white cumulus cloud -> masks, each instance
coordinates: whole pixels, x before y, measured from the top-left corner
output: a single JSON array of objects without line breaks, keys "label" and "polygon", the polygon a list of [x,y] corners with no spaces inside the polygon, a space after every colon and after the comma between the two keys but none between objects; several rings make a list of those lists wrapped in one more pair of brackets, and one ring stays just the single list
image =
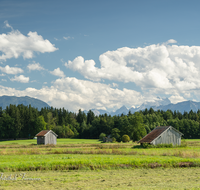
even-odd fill
[{"label": "white cumulus cloud", "polygon": [[[99,68],[95,66],[96,64],[94,60],[84,60],[84,58],[80,56],[75,58],[73,61],[69,61],[64,65],[68,68],[80,73],[86,78],[95,81],[100,81],[106,79],[114,81],[126,82],[131,82],[139,86],[143,89],[161,89],[170,91],[175,90],[180,91],[196,89],[200,86],[200,46],[184,46],[161,44],[152,44],[154,45],[147,46],[143,48],[140,47],[136,48],[130,48],[126,47],[120,48],[115,51],[110,51],[106,52],[99,56],[101,67]],[[168,41],[171,43],[176,41],[172,39]]]},{"label": "white cumulus cloud", "polygon": [[110,109],[115,108],[119,108],[123,105],[141,105],[146,98],[142,96],[140,92],[135,91],[124,88],[123,90],[113,88],[108,85],[94,82],[83,80],[79,80],[75,78],[65,77],[67,78],[62,78],[58,79],[53,83],[51,87],[44,86],[40,89],[31,88],[27,88],[24,90],[19,90],[12,88],[0,86],[0,96],[3,95],[28,96],[41,99],[42,100],[49,103],[51,106],[59,108],[64,107],[69,110],[76,112],[80,109],[84,110],[88,110],[94,108],[103,109],[107,108]]},{"label": "white cumulus cloud", "polygon": [[19,75],[21,76],[15,76],[15,77],[10,79],[11,81],[15,81],[23,83],[28,83],[29,81],[29,77],[25,77],[24,75]]},{"label": "white cumulus cloud", "polygon": [[43,70],[45,69],[38,63],[35,63],[35,62],[31,64],[26,65],[28,66],[26,67],[30,70],[28,71],[36,70],[40,70],[38,71]]},{"label": "white cumulus cloud", "polygon": [[24,72],[21,68],[15,67],[11,67],[8,65],[4,66],[6,67],[1,67],[0,65],[0,70],[5,73],[10,74],[14,74],[23,73]]},{"label": "white cumulus cloud", "polygon": [[177,43],[177,41],[173,39],[171,39],[167,41],[167,44],[176,43]]},{"label": "white cumulus cloud", "polygon": [[[42,36],[37,34],[37,32],[32,32],[30,31],[26,36],[21,33],[17,30],[12,30],[12,31],[6,34],[0,34],[0,52],[3,54],[0,56],[0,60],[4,60],[12,58],[17,58],[21,55],[24,59],[28,59],[33,57],[34,52],[38,52],[42,53],[49,52],[53,52],[57,50],[59,48],[55,48],[53,44],[51,44],[49,40],[45,39],[45,41]],[[8,23],[7,21],[6,23],[5,23],[7,27],[11,27]]]},{"label": "white cumulus cloud", "polygon": [[65,77],[64,72],[60,70],[59,66],[58,68],[53,70],[54,71],[50,71],[51,74],[59,77]]},{"label": "white cumulus cloud", "polygon": [[178,94],[174,94],[176,95],[171,95],[173,96],[169,97],[169,99],[171,102],[172,103],[176,104],[177,103],[185,101],[187,101],[187,100]]}]

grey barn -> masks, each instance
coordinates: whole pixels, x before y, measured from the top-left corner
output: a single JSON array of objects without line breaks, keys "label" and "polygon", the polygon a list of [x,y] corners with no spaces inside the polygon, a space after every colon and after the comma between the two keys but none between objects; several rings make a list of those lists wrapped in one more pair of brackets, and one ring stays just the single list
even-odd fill
[{"label": "grey barn", "polygon": [[159,126],[154,129],[148,134],[139,141],[137,142],[140,143],[148,143],[153,145],[164,144],[170,144],[172,143],[174,145],[181,145],[181,137],[183,134],[171,126]]},{"label": "grey barn", "polygon": [[47,145],[48,144],[52,144],[56,145],[57,140],[57,136],[59,135],[55,134],[52,130],[43,130],[36,135],[37,139],[37,143],[38,145],[41,144]]}]

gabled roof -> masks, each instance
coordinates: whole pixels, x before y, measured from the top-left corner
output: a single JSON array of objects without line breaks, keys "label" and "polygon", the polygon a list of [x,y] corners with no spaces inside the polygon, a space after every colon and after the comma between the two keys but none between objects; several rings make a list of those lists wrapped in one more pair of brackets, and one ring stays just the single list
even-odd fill
[{"label": "gabled roof", "polygon": [[51,130],[43,130],[39,132],[36,136],[37,137],[41,136],[45,136],[50,132],[52,132],[57,138],[58,135]]},{"label": "gabled roof", "polygon": [[171,126],[159,126],[154,129],[148,134],[139,141],[137,142],[140,143],[150,143],[157,138],[165,131],[170,128],[171,128],[177,132],[181,135],[183,135],[183,134]]}]

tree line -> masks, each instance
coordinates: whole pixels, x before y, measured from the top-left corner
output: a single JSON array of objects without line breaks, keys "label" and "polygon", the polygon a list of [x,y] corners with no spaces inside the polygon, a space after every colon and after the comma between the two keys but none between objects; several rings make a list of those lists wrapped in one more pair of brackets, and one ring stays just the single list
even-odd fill
[{"label": "tree line", "polygon": [[30,105],[26,106],[22,105],[8,105],[4,111],[0,106],[0,139],[32,138],[42,130],[48,129],[53,131],[57,134],[59,138],[88,138],[95,139],[99,138],[100,134],[112,135],[117,141],[121,141],[122,136],[126,134],[134,141],[137,141],[151,131],[157,126],[166,126],[170,125],[172,126],[184,134],[184,139],[195,139],[200,138],[200,110],[194,113],[193,111],[181,113],[177,111],[172,112],[171,110],[163,111],[162,110],[154,111],[152,108],[137,112],[133,114],[130,111],[127,115],[113,116],[105,114],[97,116],[90,110],[86,113],[80,110],[76,113],[70,112],[63,108],[57,109],[52,107],[48,108],[42,108],[40,111]]}]

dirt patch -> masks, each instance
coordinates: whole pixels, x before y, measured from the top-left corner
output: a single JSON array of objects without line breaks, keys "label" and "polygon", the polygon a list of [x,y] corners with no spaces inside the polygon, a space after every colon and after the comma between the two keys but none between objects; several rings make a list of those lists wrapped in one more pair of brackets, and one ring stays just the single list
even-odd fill
[{"label": "dirt patch", "polygon": [[162,164],[156,163],[151,163],[147,165],[151,168],[163,167],[162,166]]},{"label": "dirt patch", "polygon": [[194,163],[192,162],[181,162],[177,165],[180,167],[194,167]]}]

